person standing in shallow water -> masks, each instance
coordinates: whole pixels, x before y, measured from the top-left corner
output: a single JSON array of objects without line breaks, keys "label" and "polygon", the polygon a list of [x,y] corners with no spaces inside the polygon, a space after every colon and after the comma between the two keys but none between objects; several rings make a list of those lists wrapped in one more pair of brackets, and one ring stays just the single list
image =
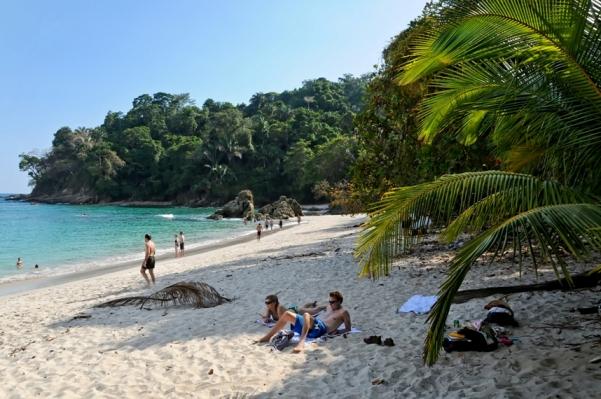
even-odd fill
[{"label": "person standing in shallow water", "polygon": [[262,222],[259,222],[256,227],[257,233],[257,240],[260,240],[261,236],[261,234],[263,227],[261,223]]},{"label": "person standing in shallow water", "polygon": [[176,259],[179,255],[179,251],[180,245],[179,241],[178,236],[176,233],[174,236],[175,254]]},{"label": "person standing in shallow water", "polygon": [[180,252],[180,256],[184,256],[184,243],[185,239],[184,235],[182,231],[180,231],[179,236]]},{"label": "person standing in shallow water", "polygon": [[24,265],[24,263],[20,256],[17,260],[16,265],[17,269],[22,269]]},{"label": "person standing in shallow water", "polygon": [[[148,285],[153,284],[155,284],[155,277],[154,272],[156,247],[149,234],[145,234],[144,241],[145,239],[145,257],[143,262],[141,266],[140,272]],[[150,276],[150,280],[146,273],[147,269]]]}]

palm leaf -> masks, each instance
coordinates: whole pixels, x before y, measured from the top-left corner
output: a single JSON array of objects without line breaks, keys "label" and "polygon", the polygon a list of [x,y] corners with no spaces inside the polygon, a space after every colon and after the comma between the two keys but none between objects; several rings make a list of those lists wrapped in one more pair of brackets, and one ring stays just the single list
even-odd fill
[{"label": "palm leaf", "polygon": [[591,199],[576,191],[553,182],[542,180],[531,176],[520,181],[512,187],[501,190],[482,199],[459,214],[441,233],[441,239],[446,242],[453,242],[462,232],[477,233],[488,226],[495,225],[512,216],[533,208],[548,205],[557,205],[582,201],[591,202]]},{"label": "palm leaf", "polygon": [[512,194],[494,202],[490,199],[467,212],[460,221],[455,224],[446,237],[450,239],[454,237],[463,229],[471,227],[475,229],[482,228],[494,218],[478,211],[495,212],[490,214],[501,216],[497,210],[505,206],[505,216],[509,214],[509,209],[524,210],[539,204],[552,204],[572,201],[578,197],[574,192],[550,182],[546,182],[529,175],[498,171],[485,171],[443,176],[435,181],[424,183],[414,186],[395,189],[385,194],[384,198],[372,206],[370,218],[360,239],[355,254],[360,260],[362,267],[361,275],[376,278],[387,275],[393,258],[409,249],[418,242],[416,238],[430,225],[437,227],[449,225],[456,216],[466,211],[475,204],[496,193],[507,191]]},{"label": "palm leaf", "polygon": [[[494,127],[493,141],[502,149],[516,145],[548,150],[544,157],[530,157],[529,162],[515,162],[515,156],[511,159],[513,166],[526,165],[534,172],[543,171],[546,176],[562,176],[560,180],[572,183],[585,181],[598,183],[599,179],[588,172],[601,167],[601,96],[601,7],[599,1],[581,0],[463,0],[452,1],[441,17],[440,23],[427,35],[415,39],[413,55],[398,78],[399,84],[408,84],[433,75],[432,86],[437,90],[422,105],[421,137],[428,142],[452,125],[463,143],[470,144],[486,133],[490,126]],[[486,123],[482,124],[484,112]]]},{"label": "palm leaf", "polygon": [[148,296],[138,296],[121,298],[102,303],[94,307],[110,307],[134,305],[142,307],[149,302],[160,306],[175,305],[190,305],[197,308],[203,308],[214,307],[226,302],[230,302],[232,300],[222,296],[211,286],[203,282],[180,282],[162,289]]},{"label": "palm leaf", "polygon": [[584,204],[570,204],[546,206],[533,209],[513,217],[497,226],[491,228],[465,245],[451,261],[449,275],[441,285],[438,298],[428,318],[430,328],[425,342],[424,357],[425,364],[432,365],[437,360],[442,344],[447,316],[453,299],[471,267],[480,256],[498,246],[504,246],[509,237],[516,239],[518,248],[526,245],[531,248],[529,238],[537,239],[539,252],[531,251],[532,258],[550,259],[558,279],[562,274],[570,284],[570,275],[562,259],[564,249],[577,258],[582,258],[588,254],[590,248],[601,251],[601,232],[598,228],[601,224],[601,208],[593,204]]}]

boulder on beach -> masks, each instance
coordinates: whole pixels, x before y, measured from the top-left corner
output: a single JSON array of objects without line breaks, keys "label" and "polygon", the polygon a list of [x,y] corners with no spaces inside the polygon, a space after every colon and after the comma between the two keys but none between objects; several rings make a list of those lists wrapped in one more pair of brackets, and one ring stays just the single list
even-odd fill
[{"label": "boulder on beach", "polygon": [[301,206],[295,199],[284,196],[280,196],[280,198],[276,201],[271,204],[266,205],[259,210],[259,214],[260,213],[266,216],[269,216],[274,219],[285,219],[299,216],[303,216],[303,212]]},{"label": "boulder on beach", "polygon": [[230,201],[212,215],[207,218],[217,220],[223,218],[237,218],[252,219],[254,212],[253,193],[249,190],[241,190],[234,200]]}]

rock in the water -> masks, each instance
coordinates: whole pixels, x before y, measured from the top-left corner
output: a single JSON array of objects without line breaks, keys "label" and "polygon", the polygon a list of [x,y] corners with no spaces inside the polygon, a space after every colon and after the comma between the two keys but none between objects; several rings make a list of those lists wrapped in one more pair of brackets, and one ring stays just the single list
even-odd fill
[{"label": "rock in the water", "polygon": [[285,196],[281,196],[278,200],[261,208],[258,212],[264,214],[262,215],[267,215],[274,219],[286,219],[292,217],[303,216],[303,212],[300,204],[296,200],[292,198],[288,198]]},{"label": "rock in the water", "polygon": [[218,220],[221,218],[237,218],[252,219],[254,212],[253,193],[249,190],[243,190],[238,194],[234,200],[230,201],[208,218]]}]

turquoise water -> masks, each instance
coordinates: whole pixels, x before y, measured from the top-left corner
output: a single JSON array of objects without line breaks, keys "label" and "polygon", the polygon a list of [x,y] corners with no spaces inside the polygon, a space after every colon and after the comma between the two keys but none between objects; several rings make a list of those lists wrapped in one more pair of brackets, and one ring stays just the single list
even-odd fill
[{"label": "turquoise water", "polygon": [[[141,208],[101,205],[50,205],[8,201],[0,193],[0,280],[10,280],[104,266],[134,259],[141,259],[144,252],[144,234],[150,233],[157,246],[157,254],[168,252],[174,253],[174,234],[184,231],[187,249],[222,239],[253,232],[253,226],[244,226],[240,219],[214,221],[205,218],[213,212],[214,208]],[[16,259],[22,257],[26,265],[20,271],[16,267]],[[39,270],[34,269],[35,264],[39,264]]]}]

